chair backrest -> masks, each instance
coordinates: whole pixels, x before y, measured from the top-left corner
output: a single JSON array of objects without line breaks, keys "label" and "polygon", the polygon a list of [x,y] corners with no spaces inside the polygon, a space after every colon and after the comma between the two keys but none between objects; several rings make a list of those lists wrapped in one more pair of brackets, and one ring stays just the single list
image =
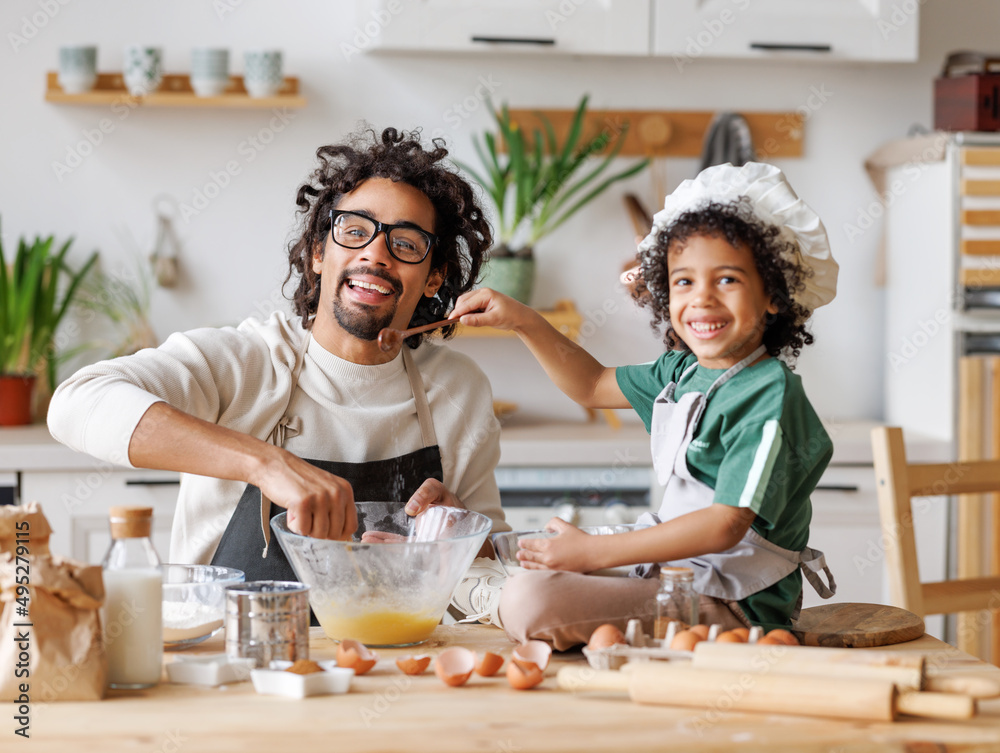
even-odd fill
[{"label": "chair backrest", "polygon": [[941,463],[907,463],[903,435],[899,427],[878,427],[872,430],[873,456],[882,533],[892,603],[922,616],[975,610],[1000,608],[1000,577],[965,578],[933,582],[920,582],[911,498],[921,497],[1000,492],[1000,460]]}]

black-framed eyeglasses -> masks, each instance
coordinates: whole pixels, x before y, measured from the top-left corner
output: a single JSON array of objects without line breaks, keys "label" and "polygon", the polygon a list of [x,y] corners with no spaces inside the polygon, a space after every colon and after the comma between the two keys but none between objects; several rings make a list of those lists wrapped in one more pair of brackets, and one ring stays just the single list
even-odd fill
[{"label": "black-framed eyeglasses", "polygon": [[359,213],[342,210],[331,210],[330,214],[332,226],[331,231],[332,239],[336,244],[346,248],[359,249],[369,245],[380,233],[384,234],[386,246],[391,256],[401,262],[409,264],[418,264],[425,259],[437,240],[436,236],[411,224],[386,224]]}]

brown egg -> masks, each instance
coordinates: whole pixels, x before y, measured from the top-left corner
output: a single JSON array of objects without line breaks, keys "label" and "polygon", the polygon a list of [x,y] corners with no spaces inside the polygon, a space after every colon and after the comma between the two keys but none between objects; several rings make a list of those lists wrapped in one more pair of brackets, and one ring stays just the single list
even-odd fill
[{"label": "brown egg", "polygon": [[738,636],[742,642],[748,642],[750,630],[745,627],[739,627],[725,632]]},{"label": "brown egg", "polygon": [[356,675],[362,675],[371,669],[378,660],[378,654],[358,641],[350,639],[345,639],[340,641],[337,648],[336,659],[338,666],[353,669]]},{"label": "brown egg", "polygon": [[698,624],[687,628],[692,632],[696,634],[703,640],[707,640],[709,635],[710,629],[709,625]]},{"label": "brown egg", "polygon": [[672,650],[683,651],[693,651],[696,644],[704,640],[696,633],[691,629],[678,632],[674,637],[670,647]]},{"label": "brown egg", "polygon": [[745,637],[738,632],[739,628],[735,630],[726,631],[719,634],[716,638],[716,642],[723,643],[746,643],[747,641]]},{"label": "brown egg", "polygon": [[544,671],[548,664],[551,657],[552,648],[548,643],[537,640],[530,640],[520,645],[513,650],[512,655],[512,660],[516,659],[520,661],[534,664]]},{"label": "brown egg", "polygon": [[773,638],[786,645],[795,646],[799,646],[800,644],[797,638],[790,631],[782,629],[775,629],[768,632],[765,637],[770,639]]},{"label": "brown egg", "polygon": [[503,656],[487,651],[481,660],[476,664],[475,669],[476,673],[482,676],[487,677],[495,675],[504,662]]},{"label": "brown egg", "polygon": [[434,663],[435,673],[444,683],[450,686],[459,686],[465,684],[471,675],[476,663],[475,653],[463,647],[456,646],[446,649],[438,654]]},{"label": "brown egg", "polygon": [[508,664],[506,675],[509,683],[512,688],[520,690],[529,689],[534,687],[542,682],[544,678],[544,670],[535,663],[512,656],[511,660]]},{"label": "brown egg", "polygon": [[408,675],[418,675],[423,673],[429,665],[431,658],[429,655],[404,655],[396,658],[396,664],[402,672]]},{"label": "brown egg", "polygon": [[764,635],[756,641],[756,645],[779,645],[783,646],[787,645],[783,639],[776,636]]},{"label": "brown egg", "polygon": [[588,644],[588,648],[596,650],[599,649],[607,648],[613,645],[627,643],[624,634],[617,626],[611,624],[604,624],[595,629],[591,635]]}]

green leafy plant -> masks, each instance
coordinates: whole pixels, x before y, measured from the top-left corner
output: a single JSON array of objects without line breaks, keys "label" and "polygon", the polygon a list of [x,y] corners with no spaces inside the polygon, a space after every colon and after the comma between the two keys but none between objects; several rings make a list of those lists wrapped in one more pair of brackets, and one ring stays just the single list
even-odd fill
[{"label": "green leafy plant", "polygon": [[109,357],[114,358],[132,354],[143,348],[156,347],[159,341],[149,320],[149,309],[153,284],[148,266],[136,257],[131,266],[122,265],[118,273],[113,275],[96,268],[86,279],[79,292],[79,302],[81,306],[98,314],[108,321],[112,329],[111,337],[117,338],[93,343]]},{"label": "green leafy plant", "polygon": [[[517,122],[512,122],[506,103],[497,112],[490,103],[498,131],[484,133],[482,139],[474,137],[474,146],[482,164],[479,171],[461,162],[461,167],[481,184],[495,205],[498,223],[496,244],[492,256],[532,256],[535,243],[555,230],[614,183],[637,174],[649,164],[649,159],[641,160],[618,172],[607,175],[606,171],[622,149],[628,130],[628,122],[617,128],[606,127],[593,137],[585,138],[584,133],[588,96],[584,95],[575,112],[565,139],[560,144],[550,120],[540,113],[536,113],[543,129],[534,129],[529,140]],[[595,165],[592,159],[604,154]]]},{"label": "green leafy plant", "polygon": [[45,387],[51,390],[55,385],[57,364],[61,355],[56,349],[56,331],[74,300],[81,283],[97,259],[97,251],[92,254],[78,271],[71,269],[65,260],[73,239],[68,240],[53,253],[54,235],[47,238],[36,237],[30,244],[23,238],[19,240],[17,251],[9,265],[0,239],[0,374],[40,375],[46,379]]}]

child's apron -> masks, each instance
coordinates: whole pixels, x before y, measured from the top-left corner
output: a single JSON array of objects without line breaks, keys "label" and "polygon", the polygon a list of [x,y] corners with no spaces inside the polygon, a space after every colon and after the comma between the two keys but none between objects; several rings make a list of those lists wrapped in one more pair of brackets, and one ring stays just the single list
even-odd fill
[{"label": "child's apron", "polygon": [[[404,525],[393,528],[393,523],[405,524],[404,504],[427,478],[443,481],[443,468],[428,401],[421,377],[407,346],[402,349],[403,365],[413,393],[423,447],[399,457],[356,463],[325,459],[303,459],[316,466],[351,483],[355,501],[381,501],[385,503],[378,513],[380,521],[359,520],[356,535],[360,535],[371,523],[379,522],[378,529],[406,533]],[[273,504],[255,485],[247,484],[212,559],[212,564],[233,567],[245,571],[246,580],[298,580],[280,545],[270,547],[269,519],[283,509]],[[298,419],[285,413],[267,439],[278,447],[283,446],[285,437],[296,430]],[[289,402],[296,387],[310,337],[306,337],[293,371]],[[331,456],[337,448],[330,448]]]},{"label": "child's apron", "polygon": [[[637,523],[657,524],[713,505],[715,490],[690,475],[686,459],[687,450],[696,432],[708,401],[717,389],[766,352],[762,346],[721,375],[709,388],[707,393],[689,392],[674,401],[676,382],[669,383],[655,400],[651,424],[651,446],[653,463],[659,482],[666,487],[662,503],[657,513],[644,513]],[[835,594],[836,584],[826,564],[823,553],[808,547],[796,552],[777,546],[749,528],[740,542],[726,551],[660,564],[689,567],[694,571],[694,590],[698,593],[729,601],[739,601],[776,583],[801,567],[806,578],[823,599]],[[696,361],[682,373],[681,380],[697,367]],[[649,574],[651,566],[640,566],[637,574]],[[826,572],[829,587],[822,582],[819,571]],[[802,596],[792,617],[797,617]]]}]

